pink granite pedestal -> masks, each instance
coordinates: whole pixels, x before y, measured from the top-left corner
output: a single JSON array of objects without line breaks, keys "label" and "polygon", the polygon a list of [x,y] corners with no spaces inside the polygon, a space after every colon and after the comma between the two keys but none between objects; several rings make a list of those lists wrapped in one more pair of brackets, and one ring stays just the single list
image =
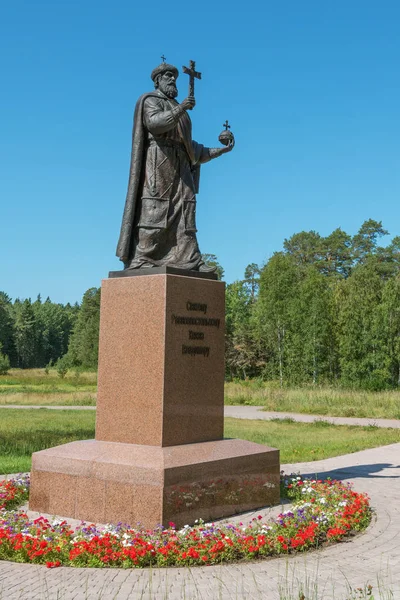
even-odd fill
[{"label": "pink granite pedestal", "polygon": [[223,439],[224,379],[224,284],[218,281],[169,274],[137,276],[104,280],[102,284],[96,439],[70,443],[32,454],[30,506],[32,510],[95,522],[121,522],[148,527],[174,522],[178,526],[193,522],[198,518],[208,520],[279,503],[279,450],[240,440]]}]

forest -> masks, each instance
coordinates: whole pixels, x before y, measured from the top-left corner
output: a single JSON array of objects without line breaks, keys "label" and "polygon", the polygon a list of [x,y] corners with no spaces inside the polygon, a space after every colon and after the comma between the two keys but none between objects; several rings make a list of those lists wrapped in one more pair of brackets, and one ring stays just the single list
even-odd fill
[{"label": "forest", "polygon": [[[248,379],[273,380],[282,386],[304,384],[331,384],[374,390],[397,388],[400,384],[400,235],[385,246],[380,241],[389,234],[378,220],[369,219],[362,224],[357,234],[351,236],[339,228],[324,238],[314,231],[296,233],[284,241],[282,251],[276,252],[261,266],[254,263],[247,266],[243,278],[226,286],[226,379]],[[0,292],[0,373],[6,372],[10,367],[25,368],[57,366],[60,377],[70,369],[97,369],[100,296],[100,289],[92,288],[85,292],[81,304],[55,304],[48,298],[43,302],[40,296],[34,301],[17,299],[13,301],[5,292]],[[223,279],[223,269],[214,255],[204,255],[206,262],[217,264],[219,276]]]}]

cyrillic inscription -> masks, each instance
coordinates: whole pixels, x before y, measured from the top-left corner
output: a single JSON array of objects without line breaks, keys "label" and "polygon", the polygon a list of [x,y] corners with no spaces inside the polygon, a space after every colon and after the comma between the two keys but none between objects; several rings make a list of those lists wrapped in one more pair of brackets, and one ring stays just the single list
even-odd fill
[{"label": "cyrillic inscription", "polygon": [[202,332],[197,332],[190,330],[189,331],[189,339],[198,340],[204,340],[204,333]]},{"label": "cyrillic inscription", "polygon": [[183,316],[178,316],[174,314],[172,316],[172,322],[176,325],[186,325],[199,326],[220,327],[220,319],[216,318],[197,317]]},{"label": "cyrillic inscription", "polygon": [[202,355],[205,357],[209,357],[210,351],[210,347],[200,346],[192,346],[182,345],[182,354],[188,354],[193,356],[198,355]]},{"label": "cyrillic inscription", "polygon": [[195,303],[188,301],[187,300],[186,307],[188,311],[196,311],[203,312],[205,315],[207,312],[207,304],[201,303]]},{"label": "cyrillic inscription", "polygon": [[[219,329],[221,322],[219,318],[201,317],[171,314],[172,324],[179,325],[186,325],[200,327],[215,327]],[[210,357],[210,346],[195,346],[183,344],[182,347],[182,354],[193,356],[199,355],[205,357]],[[206,303],[188,301],[186,303],[186,310],[200,312],[206,315],[208,307]],[[203,341],[205,338],[205,333],[201,331],[195,331],[190,329],[188,333],[189,340],[199,340]]]}]

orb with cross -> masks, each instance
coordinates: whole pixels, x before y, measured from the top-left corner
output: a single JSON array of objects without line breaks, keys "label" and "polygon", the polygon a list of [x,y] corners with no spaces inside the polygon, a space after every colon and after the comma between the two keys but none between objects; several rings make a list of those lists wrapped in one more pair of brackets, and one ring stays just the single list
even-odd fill
[{"label": "orb with cross", "polygon": [[219,136],[219,140],[223,145],[228,146],[228,144],[235,138],[230,130],[231,126],[229,124],[227,119],[226,121],[223,125],[224,129]]}]

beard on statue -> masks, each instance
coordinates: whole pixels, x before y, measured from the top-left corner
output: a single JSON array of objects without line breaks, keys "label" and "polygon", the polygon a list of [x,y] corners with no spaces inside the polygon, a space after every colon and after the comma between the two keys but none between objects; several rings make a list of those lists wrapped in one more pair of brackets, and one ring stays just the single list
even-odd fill
[{"label": "beard on statue", "polygon": [[161,78],[159,82],[158,89],[163,93],[169,98],[174,99],[178,95],[178,91],[176,85],[173,83],[168,83],[163,80],[163,78]]}]

